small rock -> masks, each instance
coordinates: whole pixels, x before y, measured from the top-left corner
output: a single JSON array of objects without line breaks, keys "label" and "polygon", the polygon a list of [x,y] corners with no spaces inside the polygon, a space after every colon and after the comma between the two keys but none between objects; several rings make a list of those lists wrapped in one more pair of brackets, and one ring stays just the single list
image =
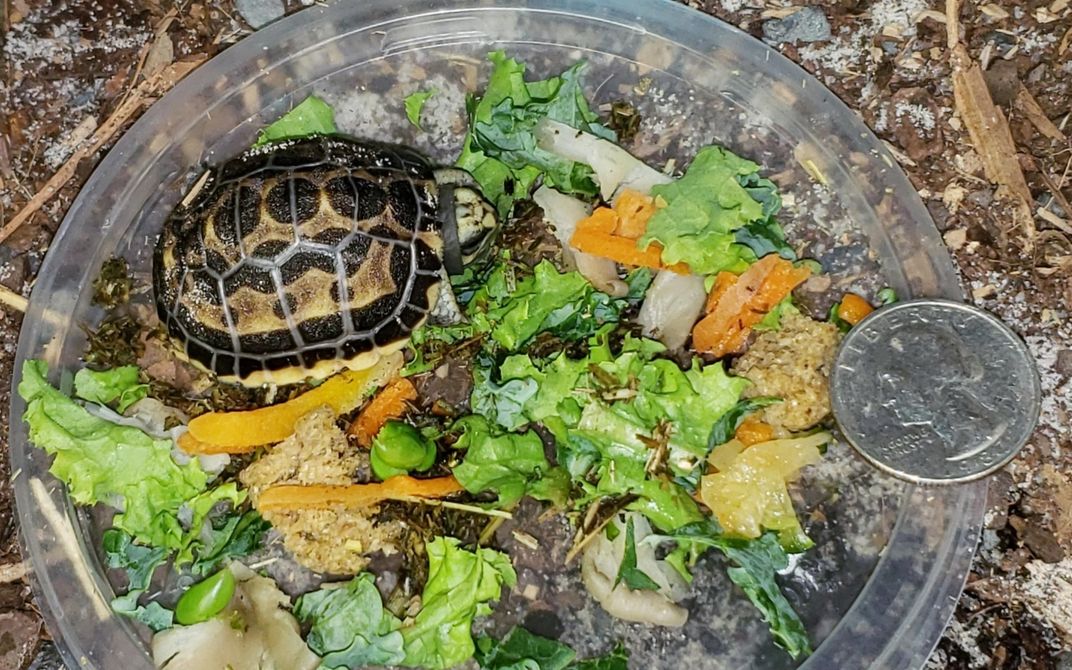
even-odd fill
[{"label": "small rock", "polygon": [[981,190],[973,191],[966,197],[969,201],[978,206],[984,208],[989,207],[993,201],[993,192],[988,189],[983,189]]},{"label": "small rock", "polygon": [[1021,84],[1021,80],[1015,63],[1011,61],[999,60],[991,65],[989,69],[984,72],[984,78],[994,103],[997,105],[1007,107],[1016,98]]},{"label": "small rock", "polygon": [[0,668],[22,668],[28,665],[38,645],[41,626],[41,620],[22,611],[0,613]]},{"label": "small rock", "polygon": [[763,37],[768,41],[776,43],[810,43],[830,39],[832,35],[830,23],[820,8],[812,6],[807,6],[792,14],[783,18],[769,20],[762,24]]},{"label": "small rock", "polygon": [[236,0],[235,5],[238,12],[254,29],[258,29],[282,17],[286,11],[282,0]]}]

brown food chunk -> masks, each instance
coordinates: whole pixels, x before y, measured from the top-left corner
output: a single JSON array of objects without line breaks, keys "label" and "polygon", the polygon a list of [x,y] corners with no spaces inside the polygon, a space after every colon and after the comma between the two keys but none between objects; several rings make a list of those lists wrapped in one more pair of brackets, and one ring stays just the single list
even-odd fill
[{"label": "brown food chunk", "polygon": [[808,429],[823,420],[831,411],[827,384],[831,367],[840,337],[839,331],[833,324],[817,321],[800,314],[784,314],[781,319],[781,329],[760,334],[745,354],[738,358],[732,367],[733,373],[751,380],[754,384],[743,393],[744,397],[771,396],[782,398],[784,401],[762,409],[759,418],[773,426],[778,434]]},{"label": "brown food chunk", "polygon": [[[319,572],[353,574],[362,571],[368,563],[367,555],[379,551],[393,554],[399,531],[397,524],[374,522],[379,506],[361,510],[344,509],[277,512],[262,512],[263,516],[282,534],[285,546],[302,565]],[[260,493],[269,486],[277,484],[312,484],[349,485],[362,460],[355,447],[349,444],[344,433],[336,426],[334,413],[326,406],[313,411],[298,421],[293,435],[276,446],[240,473],[239,479],[248,490],[252,503],[256,508]]]}]

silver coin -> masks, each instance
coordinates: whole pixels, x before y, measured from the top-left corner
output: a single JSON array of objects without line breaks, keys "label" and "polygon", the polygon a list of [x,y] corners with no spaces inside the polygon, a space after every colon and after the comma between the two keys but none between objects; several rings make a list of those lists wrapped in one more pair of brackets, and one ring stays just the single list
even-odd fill
[{"label": "silver coin", "polygon": [[1023,341],[995,317],[972,306],[946,300],[926,299],[905,301],[875,311],[854,327],[841,342],[830,378],[831,401],[835,417],[847,440],[870,462],[897,477],[919,483],[951,483],[973,480],[994,472],[1010,461],[1028,440],[1038,420],[1041,403],[1040,380],[1034,360]]}]

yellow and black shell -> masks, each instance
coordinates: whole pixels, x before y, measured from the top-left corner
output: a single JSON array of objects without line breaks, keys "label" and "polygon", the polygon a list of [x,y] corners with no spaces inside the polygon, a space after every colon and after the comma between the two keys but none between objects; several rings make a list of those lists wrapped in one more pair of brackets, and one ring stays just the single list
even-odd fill
[{"label": "yellow and black shell", "polygon": [[185,357],[224,380],[252,386],[270,382],[282,384],[328,376],[344,368],[363,369],[372,366],[380,356],[404,347],[411,332],[425,321],[440,291],[442,242],[437,214],[437,188],[431,166],[423,156],[410,148],[333,136],[321,136],[275,143],[248,151],[208,171],[166,223],[154,253],[153,282],[159,317]]}]

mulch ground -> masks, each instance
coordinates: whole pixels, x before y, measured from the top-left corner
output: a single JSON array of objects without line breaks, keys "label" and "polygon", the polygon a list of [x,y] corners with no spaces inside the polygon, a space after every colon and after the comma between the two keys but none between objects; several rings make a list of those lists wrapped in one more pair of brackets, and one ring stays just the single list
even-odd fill
[{"label": "mulch ground", "polygon": [[[1014,463],[990,480],[991,506],[974,569],[954,620],[927,667],[1062,670],[1072,666],[1072,356],[1072,142],[1072,8],[1068,0],[968,2],[956,13],[967,57],[982,68],[985,91],[1006,120],[1018,156],[1006,156],[1023,176],[1026,190],[1008,186],[987,162],[987,137],[972,143],[970,116],[955,98],[945,3],[922,0],[895,0],[794,3],[789,0],[705,0],[688,2],[760,38],[793,28],[804,41],[776,45],[783,53],[809,70],[859,113],[890,148],[927,205],[958,266],[969,300],[999,315],[1026,339],[1037,359],[1045,393],[1042,421],[1031,441]],[[235,4],[248,12],[253,0],[213,2],[0,0],[0,48],[0,229],[11,221],[77,151],[84,151],[104,121],[134,95],[159,93],[136,85],[172,63],[212,56],[253,31]],[[118,134],[68,169],[68,177],[37,211],[0,244],[0,282],[8,297],[0,307],[0,436],[7,436],[8,390],[21,316],[15,295],[28,295],[52,236],[84,180]],[[0,670],[59,667],[23,576],[6,449],[0,447]],[[814,4],[806,31],[792,20],[803,4]],[[301,10],[302,1],[288,0],[287,12]]]}]

